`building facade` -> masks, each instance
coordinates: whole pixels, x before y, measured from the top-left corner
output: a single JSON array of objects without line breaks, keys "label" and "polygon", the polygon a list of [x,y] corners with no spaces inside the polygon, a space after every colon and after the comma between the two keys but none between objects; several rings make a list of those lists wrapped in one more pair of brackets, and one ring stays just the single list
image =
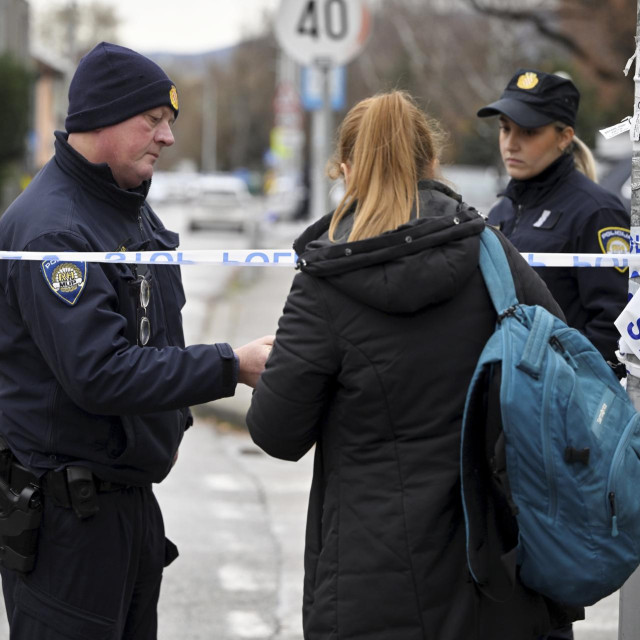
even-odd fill
[{"label": "building facade", "polygon": [[29,64],[30,50],[29,25],[29,6],[27,0],[0,0],[0,54],[9,53],[25,64]]}]

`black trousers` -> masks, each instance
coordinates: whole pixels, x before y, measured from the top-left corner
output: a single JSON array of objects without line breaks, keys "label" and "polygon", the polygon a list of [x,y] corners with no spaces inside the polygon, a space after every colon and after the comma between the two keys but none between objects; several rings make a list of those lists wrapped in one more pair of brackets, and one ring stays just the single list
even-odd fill
[{"label": "black trousers", "polygon": [[163,567],[177,555],[175,547],[165,539],[161,512],[151,488],[145,487],[98,494],[100,512],[86,520],[79,520],[72,510],[54,506],[45,496],[43,517],[38,544],[38,554],[34,570],[26,576],[1,569],[3,591],[12,640],[157,640],[157,608]]}]

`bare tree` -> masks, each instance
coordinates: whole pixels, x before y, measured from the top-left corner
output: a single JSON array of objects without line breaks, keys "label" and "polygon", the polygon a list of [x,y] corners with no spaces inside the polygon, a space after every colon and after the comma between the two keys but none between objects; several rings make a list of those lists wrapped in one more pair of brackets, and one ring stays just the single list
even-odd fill
[{"label": "bare tree", "polygon": [[536,2],[529,0],[467,0],[470,6],[480,13],[505,20],[531,24],[542,37],[563,47],[601,81],[617,83],[621,82],[621,72],[627,59],[634,48],[636,0],[551,0]]},{"label": "bare tree", "polygon": [[[585,138],[601,124],[615,121],[628,113],[617,114],[615,106],[632,104],[627,95],[619,99],[630,83],[621,72],[634,46],[633,36],[624,35],[633,25],[629,6],[634,0],[439,0],[385,0],[377,3],[369,46],[347,67],[347,108],[378,91],[398,88],[410,90],[431,115],[439,118],[451,134],[446,161],[493,163],[498,159],[495,122],[476,118],[478,108],[497,98],[517,67],[533,66],[549,71],[568,70],[581,88],[585,108],[581,108],[581,137]],[[241,166],[261,168],[263,154],[269,147],[269,136],[273,123],[276,60],[278,48],[270,24],[266,21],[261,32],[235,47],[226,58],[217,57],[207,70],[215,90],[217,168],[232,169]],[[179,158],[188,157],[200,165],[202,138],[202,78],[186,77],[183,63],[169,72],[178,85],[185,114],[191,114],[177,122],[177,143],[166,159],[169,167]],[[597,57],[597,73],[584,56]],[[333,122],[339,123],[344,113],[337,113]]]},{"label": "bare tree", "polygon": [[35,20],[36,39],[43,45],[60,56],[64,56],[75,62],[96,44],[101,41],[118,42],[118,32],[121,21],[112,5],[104,1],[96,0],[80,6],[73,0],[62,4],[53,4],[37,14]]},{"label": "bare tree", "polygon": [[[175,125],[176,143],[164,154],[158,166],[162,169],[173,169],[179,162],[188,158],[195,167],[203,168],[203,144],[212,137],[204,135],[206,126],[215,132],[215,148],[216,169],[231,170],[241,167],[258,170],[262,168],[263,157],[270,145],[270,133],[274,124],[273,107],[277,47],[273,34],[267,34],[240,43],[228,52],[211,52],[201,67],[194,69],[179,57],[172,62],[164,62],[163,66],[178,88],[181,108],[181,113]],[[207,122],[206,118],[214,118],[214,122]],[[205,101],[216,101],[212,105]]]},{"label": "bare tree", "polygon": [[[376,12],[371,43],[350,67],[349,103],[378,91],[396,88],[408,89],[434,117],[438,117],[451,134],[447,152],[448,159],[463,159],[490,162],[495,156],[495,129],[492,124],[477,120],[475,114],[478,108],[498,96],[513,65],[540,58],[544,54],[531,26],[524,24],[505,30],[501,20],[472,11],[466,1],[438,0],[384,0]],[[377,42],[384,42],[384,47],[376,46]]]}]

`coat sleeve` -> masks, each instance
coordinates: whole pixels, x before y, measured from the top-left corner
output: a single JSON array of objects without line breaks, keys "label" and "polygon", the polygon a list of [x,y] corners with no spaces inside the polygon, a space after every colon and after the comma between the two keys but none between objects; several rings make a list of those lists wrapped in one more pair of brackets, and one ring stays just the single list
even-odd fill
[{"label": "coat sleeve", "polygon": [[275,342],[264,371],[255,389],[246,420],[252,438],[257,445],[274,457],[295,461],[302,457],[313,445],[318,437],[322,417],[327,408],[332,386],[339,368],[338,350],[322,295],[321,286],[315,279],[305,274],[300,274],[295,277],[278,326]]},{"label": "coat sleeve", "polygon": [[[5,288],[10,306],[18,314],[46,364],[69,397],[85,411],[103,415],[141,414],[182,408],[233,394],[236,382],[235,357],[229,345],[195,345],[191,347],[168,346],[158,348],[133,346],[125,336],[127,321],[120,311],[118,295],[99,263],[87,263],[84,287],[73,304],[67,304],[59,297],[45,275],[44,261],[16,261],[10,272]],[[54,253],[68,251],[91,251],[82,238],[70,233],[42,237],[30,245],[27,249]],[[231,361],[231,373],[225,358]]]},{"label": "coat sleeve", "polygon": [[[628,271],[621,272],[616,268],[578,268],[574,269],[581,304],[587,315],[584,330],[585,335],[607,359],[615,361],[615,351],[620,337],[614,323],[627,303],[628,291]],[[624,210],[600,209],[586,219],[576,236],[576,252],[585,253],[605,253],[607,248],[601,236],[608,232],[616,232],[619,246],[626,245],[625,250],[629,251],[629,216]]]}]

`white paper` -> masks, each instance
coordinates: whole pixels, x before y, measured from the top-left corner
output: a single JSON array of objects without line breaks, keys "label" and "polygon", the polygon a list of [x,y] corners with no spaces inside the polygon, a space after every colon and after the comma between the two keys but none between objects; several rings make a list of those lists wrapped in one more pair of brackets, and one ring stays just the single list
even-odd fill
[{"label": "white paper", "polygon": [[621,122],[605,129],[601,129],[600,132],[606,139],[612,138],[618,135],[631,130],[632,126],[631,118],[627,117]]},{"label": "white paper", "polygon": [[627,76],[629,72],[634,59],[636,58],[636,51],[633,55],[627,62],[625,67],[623,71],[625,76]]},{"label": "white paper", "polygon": [[621,345],[621,351],[627,353],[631,352],[640,358],[640,295],[634,295],[631,300],[623,310],[620,315],[615,321],[615,325],[619,332],[622,338]]}]

